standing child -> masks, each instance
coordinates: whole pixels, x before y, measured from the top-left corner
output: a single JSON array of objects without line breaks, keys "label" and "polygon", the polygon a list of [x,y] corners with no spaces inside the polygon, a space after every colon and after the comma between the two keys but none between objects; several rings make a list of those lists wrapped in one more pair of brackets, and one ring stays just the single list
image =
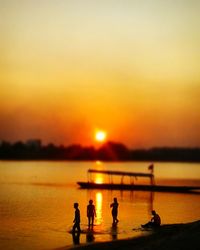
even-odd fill
[{"label": "standing child", "polygon": [[117,224],[119,220],[117,219],[118,213],[118,207],[119,205],[117,201],[117,198],[114,198],[113,202],[114,201],[110,206],[111,208],[112,206],[112,213],[113,221],[113,225],[116,225]]},{"label": "standing child", "polygon": [[93,228],[94,222],[94,215],[96,218],[96,213],[95,206],[93,204],[93,200],[90,200],[88,205],[87,208],[88,225],[89,229],[91,225]]},{"label": "standing child", "polygon": [[73,231],[74,233],[77,228],[78,232],[81,232],[80,225],[80,210],[78,208],[78,203],[74,203],[75,213],[74,222],[73,220],[74,224],[73,227]]}]

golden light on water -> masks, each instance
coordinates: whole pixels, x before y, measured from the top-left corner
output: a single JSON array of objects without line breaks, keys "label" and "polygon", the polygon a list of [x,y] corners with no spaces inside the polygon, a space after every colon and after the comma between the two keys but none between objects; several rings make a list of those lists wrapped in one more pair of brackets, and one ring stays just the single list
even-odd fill
[{"label": "golden light on water", "polygon": [[97,192],[96,195],[96,224],[99,225],[102,223],[102,207],[103,197],[101,192]]},{"label": "golden light on water", "polygon": [[93,181],[97,184],[102,184],[103,182],[103,178],[102,174],[96,174],[95,177],[95,181]]},{"label": "golden light on water", "polygon": [[96,165],[102,165],[102,162],[98,160],[94,163],[96,163]]}]

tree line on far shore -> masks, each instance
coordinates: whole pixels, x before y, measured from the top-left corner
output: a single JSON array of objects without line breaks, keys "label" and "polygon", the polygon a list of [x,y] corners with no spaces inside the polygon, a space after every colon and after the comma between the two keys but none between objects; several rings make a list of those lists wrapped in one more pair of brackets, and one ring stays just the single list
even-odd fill
[{"label": "tree line on far shore", "polygon": [[112,142],[108,142],[104,144],[98,149],[92,146],[88,147],[84,147],[78,144],[67,146],[57,146],[53,144],[43,145],[39,142],[40,143],[25,143],[21,141],[12,144],[8,142],[3,141],[0,145],[0,159],[3,160],[57,160],[88,161],[92,160],[109,161],[169,161],[192,162],[200,162],[200,148],[195,148],[165,147],[145,149],[128,149],[124,144],[120,143]]}]

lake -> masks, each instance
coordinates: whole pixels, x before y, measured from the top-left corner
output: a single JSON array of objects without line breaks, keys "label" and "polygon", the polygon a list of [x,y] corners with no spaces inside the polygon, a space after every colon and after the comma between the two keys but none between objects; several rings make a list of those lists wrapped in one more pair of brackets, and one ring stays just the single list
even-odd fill
[{"label": "lake", "polygon": [[[87,170],[90,168],[108,170],[115,170],[139,172],[147,172],[150,162],[122,162],[118,163],[90,162],[71,162],[57,161],[53,162],[43,161],[0,161],[0,249],[52,249],[64,246],[73,246],[77,240],[82,244],[88,242],[97,242],[124,238],[136,236],[144,233],[139,230],[141,224],[143,224],[151,218],[151,210],[155,209],[161,217],[163,224],[172,223],[183,223],[195,221],[200,219],[200,195],[192,194],[164,193],[155,192],[96,190],[86,190],[80,189],[76,183],[78,181],[87,181]],[[200,164],[192,163],[162,163],[158,162],[154,164],[155,180],[157,184],[190,185],[196,185],[200,186]],[[73,206],[74,202],[78,202],[81,214],[81,229],[86,230],[87,224],[86,209],[89,199],[93,199],[96,209],[97,216],[95,220],[94,234],[81,234],[79,239],[74,239],[69,232],[73,224],[74,214],[74,210]],[[119,219],[118,228],[112,229],[112,219],[110,207],[114,197],[118,197],[119,207]],[[94,177],[96,182],[100,182],[105,181],[104,176],[99,174]]]}]

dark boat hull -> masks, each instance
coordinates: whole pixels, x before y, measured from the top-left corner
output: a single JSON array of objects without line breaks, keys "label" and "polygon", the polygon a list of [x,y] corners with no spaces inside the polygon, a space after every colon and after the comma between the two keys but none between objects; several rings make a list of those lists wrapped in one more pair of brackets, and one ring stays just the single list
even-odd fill
[{"label": "dark boat hull", "polygon": [[128,190],[147,191],[164,192],[168,192],[187,193],[195,193],[200,194],[200,192],[197,191],[200,190],[200,187],[182,186],[175,186],[155,185],[141,185],[121,184],[114,184],[104,183],[100,184],[89,182],[77,182],[77,183],[81,188],[86,189],[99,189],[118,190]]}]

